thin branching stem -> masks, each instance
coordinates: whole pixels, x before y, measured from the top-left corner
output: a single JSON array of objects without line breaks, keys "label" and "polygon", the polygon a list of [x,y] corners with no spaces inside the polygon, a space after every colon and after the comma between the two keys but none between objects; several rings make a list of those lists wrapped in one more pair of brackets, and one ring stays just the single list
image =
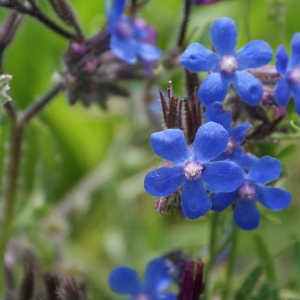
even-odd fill
[{"label": "thin branching stem", "polygon": [[185,0],[184,4],[184,8],[182,20],[179,34],[177,42],[177,46],[181,48],[183,46],[184,42],[185,35],[187,30],[188,23],[191,9],[191,0]]}]

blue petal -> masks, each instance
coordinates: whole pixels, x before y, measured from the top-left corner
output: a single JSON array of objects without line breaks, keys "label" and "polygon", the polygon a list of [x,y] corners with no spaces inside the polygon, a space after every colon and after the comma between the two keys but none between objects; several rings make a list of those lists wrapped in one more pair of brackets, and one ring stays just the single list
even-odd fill
[{"label": "blue petal", "polygon": [[256,229],[259,225],[260,219],[260,214],[256,206],[255,201],[244,201],[240,200],[242,201],[238,201],[234,209],[233,218],[237,226],[244,230],[252,230]]},{"label": "blue petal", "polygon": [[277,84],[274,90],[274,94],[275,102],[280,106],[286,106],[288,103],[291,97],[291,92],[290,87],[286,79],[281,79]]},{"label": "blue petal", "polygon": [[165,159],[174,163],[182,163],[189,158],[190,154],[190,150],[188,148],[184,135],[182,131],[178,129],[168,129],[163,131],[152,134],[150,138],[150,143],[155,153],[159,156]]},{"label": "blue petal", "polygon": [[300,63],[300,33],[295,33],[293,36],[291,45],[292,47],[292,53],[291,58],[289,62],[288,68],[290,69],[293,68]]},{"label": "blue petal", "polygon": [[183,167],[181,166],[175,166],[173,167],[164,167],[151,171],[146,175],[144,183],[144,187],[147,192],[151,195],[157,197],[161,197],[169,195],[176,191],[184,182]]},{"label": "blue petal", "polygon": [[214,162],[205,164],[205,168],[201,176],[201,178],[205,184],[207,189],[212,192],[231,192],[236,190],[241,184],[244,178],[244,174],[240,166],[234,162],[226,161],[220,161],[218,162]]},{"label": "blue petal", "polygon": [[295,106],[295,110],[299,116],[300,114],[300,86],[294,86],[296,85],[292,86],[292,90],[294,98]]},{"label": "blue petal", "polygon": [[125,267],[119,267],[113,270],[110,275],[109,278],[109,285],[111,290],[117,293],[125,295],[136,296],[141,290],[141,284],[136,271],[124,266]]},{"label": "blue petal", "polygon": [[245,136],[246,132],[253,126],[250,123],[246,122],[244,122],[235,127],[232,131],[231,136],[234,140],[235,142],[239,144],[245,141]]},{"label": "blue petal", "polygon": [[269,156],[264,156],[254,164],[250,171],[248,175],[248,179],[258,184],[265,184],[275,180],[279,178],[282,168],[281,164],[279,160],[271,157]]},{"label": "blue petal", "polygon": [[170,293],[166,293],[168,294],[161,295],[156,298],[158,300],[175,300],[177,299],[174,294]]},{"label": "blue petal", "polygon": [[283,45],[280,45],[277,50],[276,53],[276,69],[281,75],[285,75],[286,73],[287,68],[289,60],[289,57]]},{"label": "blue petal", "polygon": [[160,50],[154,45],[144,43],[140,43],[136,42],[135,46],[136,44],[135,50],[138,55],[144,60],[147,61],[151,61],[156,60],[162,55],[162,51]]},{"label": "blue petal", "polygon": [[188,46],[180,58],[180,63],[183,67],[187,68],[190,72],[194,72],[209,71],[215,70],[218,64],[218,58],[216,54],[212,51],[206,48],[200,44],[198,43],[192,43],[192,44]]},{"label": "blue petal", "polygon": [[223,211],[225,209],[232,204],[238,199],[238,194],[236,190],[235,192],[225,193],[212,193],[210,196],[212,202],[212,206],[211,210],[213,210],[219,212]]},{"label": "blue petal", "polygon": [[230,111],[225,109],[222,103],[218,102],[215,102],[210,105],[206,107],[205,114],[205,118],[207,122],[212,121],[210,122],[215,122],[223,126],[227,131],[231,131],[231,127],[232,115]]},{"label": "blue petal", "polygon": [[257,162],[258,160],[258,158],[250,153],[245,153],[243,148],[240,146],[236,146],[235,150],[229,158],[230,159],[236,162],[243,168],[247,170],[249,170],[252,168],[253,164]]},{"label": "blue petal", "polygon": [[113,2],[113,6],[111,6],[111,0],[106,0],[105,11],[107,20],[108,20],[109,27],[112,28],[115,23],[119,20],[122,14],[125,7],[125,4],[126,0],[114,0]]},{"label": "blue petal", "polygon": [[238,69],[243,70],[251,68],[256,68],[264,65],[268,63],[272,58],[272,50],[269,45],[265,41],[257,40],[253,40],[247,44],[237,52]]},{"label": "blue petal", "polygon": [[237,38],[238,32],[234,21],[231,19],[224,17],[214,21],[211,28],[210,33],[212,41],[212,43],[218,54],[223,55],[234,55],[237,42]]},{"label": "blue petal", "polygon": [[272,210],[281,210],[289,206],[292,200],[292,194],[282,189],[274,187],[270,187],[258,186],[256,188],[257,196],[257,200],[263,205],[268,208]]},{"label": "blue petal", "polygon": [[222,76],[221,73],[213,72],[215,73],[212,73],[207,77],[205,79],[202,83],[198,91],[198,95],[200,102],[201,102],[206,106],[212,104],[212,103],[217,101],[222,102],[226,97],[230,84],[230,80],[227,76]]},{"label": "blue petal", "polygon": [[203,186],[203,183],[199,180],[192,181],[186,180],[183,187],[181,199],[181,206],[184,214],[187,218],[192,219],[196,219],[206,214],[210,210],[211,206],[211,202],[209,197],[206,191]]},{"label": "blue petal", "polygon": [[166,259],[162,258],[158,258],[153,260],[149,262],[145,271],[144,278],[144,286],[146,293],[153,295],[160,293],[166,289],[170,284],[172,281],[169,275],[168,274],[168,269],[166,263]]},{"label": "blue petal", "polygon": [[129,38],[120,38],[115,35],[112,35],[110,39],[110,46],[111,50],[114,54],[116,56],[120,59],[128,63],[132,64],[136,63],[137,59],[137,56],[134,50],[134,47],[132,47],[132,40]]},{"label": "blue petal", "polygon": [[192,153],[193,157],[200,162],[208,161],[216,157],[224,151],[227,147],[229,137],[227,131],[219,124],[212,122],[208,122],[201,126],[198,130],[196,134],[193,146]]},{"label": "blue petal", "polygon": [[232,83],[238,94],[240,98],[252,106],[259,104],[262,99],[263,95],[263,89],[262,84],[259,79],[258,79],[250,74],[246,71],[236,71],[233,78],[234,78]]}]

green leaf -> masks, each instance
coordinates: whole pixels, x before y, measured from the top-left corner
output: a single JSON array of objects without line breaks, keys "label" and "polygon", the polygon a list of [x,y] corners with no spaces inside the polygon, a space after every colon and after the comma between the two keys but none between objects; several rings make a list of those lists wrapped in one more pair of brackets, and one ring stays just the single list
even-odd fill
[{"label": "green leaf", "polygon": [[259,279],[263,272],[263,268],[260,264],[260,266],[258,266],[254,269],[252,271],[246,278],[240,288],[237,292],[235,296],[234,300],[239,300],[243,299],[244,300],[249,299]]},{"label": "green leaf", "polygon": [[297,149],[297,146],[294,144],[292,144],[286,147],[278,153],[277,158],[280,160],[284,158],[288,157],[294,154]]},{"label": "green leaf", "polygon": [[261,235],[257,233],[254,237],[254,242],[257,252],[262,264],[264,267],[266,274],[267,277],[270,282],[275,283],[276,281],[276,275],[275,268],[273,262],[273,260],[269,252],[266,244],[264,240],[261,236]]}]

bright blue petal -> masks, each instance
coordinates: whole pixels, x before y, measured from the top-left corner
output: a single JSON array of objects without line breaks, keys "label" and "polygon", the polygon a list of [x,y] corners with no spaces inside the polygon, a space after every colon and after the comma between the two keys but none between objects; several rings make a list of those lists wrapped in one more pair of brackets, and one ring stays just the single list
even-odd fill
[{"label": "bright blue petal", "polygon": [[192,44],[188,46],[180,58],[180,64],[191,72],[211,71],[215,70],[218,64],[218,58],[216,54],[212,51],[206,48],[200,44],[198,43],[192,43]]},{"label": "bright blue petal", "polygon": [[212,121],[210,122],[215,122],[223,126],[227,131],[231,131],[231,127],[232,115],[230,111],[225,109],[222,103],[218,102],[215,102],[210,105],[206,107],[205,114],[205,118],[207,122]]},{"label": "bright blue petal", "polygon": [[262,99],[263,95],[263,89],[262,84],[259,79],[250,74],[246,71],[236,71],[233,78],[233,82],[232,83],[236,91],[241,99],[247,103],[252,106],[259,104]]},{"label": "bright blue petal", "polygon": [[211,28],[210,33],[212,41],[212,43],[218,54],[223,55],[234,55],[237,42],[237,38],[238,32],[234,21],[231,19],[224,17],[214,21]]},{"label": "bright blue petal", "polygon": [[135,52],[144,60],[147,61],[151,61],[156,60],[162,55],[162,51],[160,50],[154,45],[144,43],[140,43],[136,42]]},{"label": "bright blue petal", "polygon": [[124,61],[128,63],[132,64],[136,63],[137,59],[137,56],[132,45],[131,46],[132,40],[129,38],[120,38],[115,35],[112,35],[110,41],[110,47],[115,56]]},{"label": "bright blue petal", "polygon": [[158,258],[153,260],[149,262],[145,271],[144,278],[144,288],[146,292],[147,293],[153,295],[160,293],[166,289],[170,284],[172,281],[169,275],[168,274],[168,269],[166,263],[166,259],[162,258]]},{"label": "bright blue petal", "polygon": [[170,293],[169,293],[162,295],[158,296],[155,300],[175,300],[177,299],[174,294]]},{"label": "bright blue petal", "polygon": [[256,187],[257,199],[262,205],[272,210],[281,210],[289,206],[292,200],[292,194],[282,189],[274,187],[270,187],[258,186]]},{"label": "bright blue petal", "polygon": [[120,18],[121,17],[125,7],[126,0],[114,0],[111,13],[111,18],[113,23],[116,23]]},{"label": "bright blue petal", "polygon": [[202,173],[201,178],[205,184],[207,189],[212,192],[231,192],[236,190],[241,184],[244,178],[244,173],[239,165],[233,162],[229,161],[220,161],[218,162],[214,162],[205,164],[205,168]]},{"label": "bright blue petal", "polygon": [[282,168],[281,164],[279,160],[271,157],[269,156],[264,156],[255,163],[251,169],[248,175],[248,179],[258,184],[262,184],[263,185],[267,183],[271,182],[279,178]]},{"label": "bright blue petal", "polygon": [[223,211],[225,209],[232,204],[238,199],[238,194],[236,190],[235,192],[225,193],[212,193],[210,196],[212,202],[212,206],[211,210],[213,210],[219,212]]},{"label": "bright blue petal", "polygon": [[110,275],[109,278],[109,285],[111,290],[117,293],[125,295],[136,296],[141,290],[141,284],[136,271],[124,266],[125,267],[119,267],[113,270]]},{"label": "bright blue petal", "polygon": [[281,75],[285,75],[286,73],[287,68],[289,60],[289,57],[283,45],[280,45],[277,50],[276,53],[276,69]]},{"label": "bright blue petal", "polygon": [[208,161],[216,157],[220,154],[226,149],[228,142],[228,134],[226,130],[219,124],[212,122],[208,122],[201,126],[197,131],[193,146],[192,153],[193,157],[200,162]]},{"label": "bright blue petal", "polygon": [[184,179],[183,170],[183,166],[176,166],[172,167],[164,167],[151,171],[146,175],[144,183],[144,187],[147,192],[151,195],[157,197],[161,197],[169,195],[176,191],[183,183]]},{"label": "bright blue petal", "polygon": [[264,65],[268,63],[272,58],[272,50],[270,46],[265,41],[257,40],[253,40],[247,44],[237,52],[236,56],[238,63],[238,68],[239,70],[243,70],[251,68],[256,68]]},{"label": "bright blue petal", "polygon": [[281,79],[277,84],[274,90],[274,94],[275,102],[280,106],[286,106],[288,103],[291,97],[291,92],[290,87],[286,79]]},{"label": "bright blue petal", "polygon": [[237,226],[244,230],[252,230],[256,229],[259,225],[260,219],[260,214],[256,206],[255,201],[244,201],[240,200],[242,201],[238,201],[234,209],[233,218]]},{"label": "bright blue petal", "polygon": [[238,163],[241,167],[247,170],[249,170],[252,168],[253,164],[257,162],[258,160],[258,158],[250,153],[245,153],[244,149],[240,146],[236,146],[235,150],[229,158],[229,159],[234,161]]},{"label": "bright blue petal", "polygon": [[231,136],[237,144],[239,144],[245,141],[245,136],[246,132],[253,126],[250,123],[246,122],[244,122],[235,127],[231,132]]},{"label": "bright blue petal", "polygon": [[292,48],[292,53],[291,58],[289,62],[288,68],[290,69],[293,68],[300,63],[300,33],[295,33],[293,36],[291,44]]},{"label": "bright blue petal", "polygon": [[163,131],[152,134],[150,138],[150,143],[155,153],[159,156],[165,159],[174,163],[182,163],[189,158],[190,154],[190,150],[188,148],[184,135],[182,131],[178,129],[168,129]]},{"label": "bright blue petal", "polygon": [[294,86],[296,85],[292,86],[292,90],[294,98],[295,106],[295,110],[298,114],[299,116],[300,114],[300,86]]},{"label": "bright blue petal", "polygon": [[192,181],[186,180],[183,187],[181,199],[181,206],[184,214],[187,218],[192,219],[196,219],[206,214],[210,210],[211,206],[211,202],[209,197],[206,191],[203,186],[203,183],[199,180]]},{"label": "bright blue petal", "polygon": [[222,102],[226,97],[230,84],[230,80],[227,76],[222,76],[221,73],[213,72],[215,73],[212,73],[207,77],[205,79],[202,83],[198,91],[198,96],[200,101],[206,106],[212,104],[212,103],[217,101]]}]

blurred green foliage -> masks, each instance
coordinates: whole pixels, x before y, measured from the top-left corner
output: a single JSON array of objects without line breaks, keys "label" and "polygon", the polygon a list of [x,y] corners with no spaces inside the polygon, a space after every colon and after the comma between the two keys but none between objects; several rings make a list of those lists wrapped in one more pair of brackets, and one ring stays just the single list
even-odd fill
[{"label": "blurred green foliage", "polygon": [[[143,179],[147,171],[156,167],[161,162],[150,149],[149,136],[155,130],[147,119],[146,110],[137,93],[143,91],[143,83],[132,85],[132,97],[128,100],[120,98],[109,99],[108,111],[103,111],[95,105],[87,109],[78,104],[70,107],[62,93],[28,126],[22,148],[23,156],[19,185],[17,213],[14,238],[20,243],[20,247],[29,247],[37,257],[39,269],[75,275],[80,279],[86,279],[91,299],[116,299],[107,286],[107,275],[114,267],[125,264],[142,272],[148,260],[179,248],[194,258],[201,257],[206,261],[211,213],[195,221],[183,219],[175,212],[170,216],[160,215],[154,211],[155,199],[146,194],[143,188]],[[251,296],[249,292],[256,288],[255,299],[278,299],[277,288],[282,299],[300,299],[299,263],[300,259],[300,217],[299,181],[300,177],[299,142],[292,140],[261,144],[259,155],[281,156],[286,177],[277,183],[293,193],[293,205],[282,212],[269,212],[260,207],[263,216],[260,227],[254,232],[239,231],[238,255],[234,272],[234,290],[247,296],[238,296],[234,299],[245,299]],[[13,75],[10,94],[18,109],[24,109],[49,89],[57,73],[63,70],[62,57],[68,46],[65,40],[31,18],[26,16],[17,35],[5,54],[4,72]],[[290,50],[290,40],[294,32],[299,31],[299,0],[280,1],[254,0],[248,1],[234,0],[210,5],[193,7],[189,30],[191,41],[202,41],[205,45],[210,46],[208,31],[210,22],[219,17],[226,16],[234,19],[239,29],[239,47],[247,42],[245,21],[249,15],[250,39],[265,39],[274,49],[282,43]],[[175,0],[152,0],[140,14],[158,29],[158,46],[166,52],[174,46],[178,32],[183,1]],[[70,0],[87,35],[94,35],[105,24],[104,0]],[[154,93],[158,95],[159,87],[165,92],[169,79],[173,80],[175,93],[183,95],[182,72],[173,72],[162,78]],[[7,120],[1,108],[0,147],[1,171],[7,155]],[[226,258],[218,262],[214,269],[214,286],[216,296],[223,289],[221,282],[224,278]],[[233,215],[229,209],[221,214],[222,227],[218,229],[219,240],[226,235]],[[259,265],[263,259],[270,258],[285,250],[266,266],[266,272]],[[52,18],[57,20],[46,1],[38,2]],[[274,287],[268,279],[273,279],[274,268],[278,284]],[[0,9],[0,21],[4,20],[7,10]],[[287,150],[296,147],[291,156]]]}]

